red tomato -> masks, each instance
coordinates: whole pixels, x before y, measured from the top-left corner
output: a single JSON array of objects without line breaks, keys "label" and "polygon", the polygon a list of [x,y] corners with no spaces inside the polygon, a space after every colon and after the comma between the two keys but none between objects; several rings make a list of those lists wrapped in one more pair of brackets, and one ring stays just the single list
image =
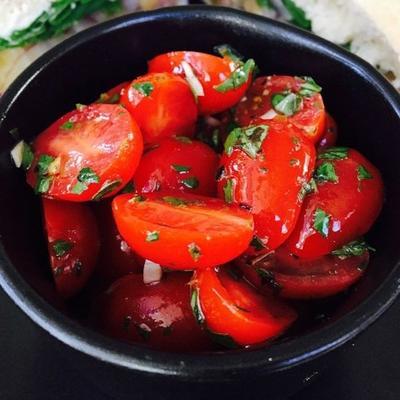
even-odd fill
[{"label": "red tomato", "polygon": [[101,247],[95,274],[103,281],[108,284],[125,275],[132,273],[142,273],[143,270],[144,260],[133,252],[129,246],[119,233],[115,224],[110,201],[99,202],[95,209],[101,240]]},{"label": "red tomato", "polygon": [[362,276],[369,259],[369,253],[367,249],[361,256],[355,256],[342,258],[330,255],[311,260],[298,258],[288,254],[286,249],[277,249],[275,254],[270,256],[266,261],[261,261],[253,265],[250,263],[246,263],[243,259],[237,260],[236,264],[240,267],[247,280],[260,290],[265,290],[268,294],[274,291],[282,297],[296,299],[307,299],[328,297],[336,294],[346,289],[355,283]]},{"label": "red tomato", "polygon": [[117,104],[120,102],[120,98],[122,89],[129,85],[130,82],[123,82],[112,88],[106,92],[101,94],[99,98],[96,102],[98,103],[109,104]]},{"label": "red tomato", "polygon": [[143,147],[141,134],[139,129],[126,110],[120,106],[104,104],[95,104],[88,106],[82,106],[59,119],[37,137],[33,144],[35,152],[35,159],[27,175],[28,183],[39,193],[58,200],[81,201],[95,200],[113,195],[123,187],[132,177],[139,162]]},{"label": "red tomato", "polygon": [[261,343],[280,335],[294,322],[297,317],[295,312],[285,304],[271,297],[262,296],[244,281],[235,279],[230,275],[225,267],[217,269],[211,268],[195,272],[192,284],[195,293],[192,297],[192,307],[199,321],[203,321],[209,330],[220,335],[228,335],[236,343],[243,346]]},{"label": "red tomato", "polygon": [[[261,251],[269,251],[276,248],[282,244],[290,234],[296,224],[302,202],[301,192],[312,176],[316,156],[314,146],[297,131],[284,125],[274,124],[273,126],[259,125],[233,131],[225,143],[225,151],[221,159],[221,169],[218,184],[218,194],[229,203],[234,203],[247,207],[254,216],[255,228],[255,237],[252,243],[254,249]],[[240,132],[236,139],[235,132]]]},{"label": "red tomato", "polygon": [[73,296],[82,289],[92,274],[96,261],[100,245],[98,231],[95,218],[88,205],[44,199],[43,200],[44,223],[48,241],[48,247],[51,266],[53,275],[57,290],[63,297],[68,298]]},{"label": "red tomato", "polygon": [[[203,115],[219,113],[232,107],[242,98],[250,84],[254,67],[253,61],[249,60],[246,64],[239,64],[228,57],[223,58],[203,53],[187,51],[180,51],[163,54],[158,56],[149,61],[148,66],[150,72],[170,72],[185,77],[190,82],[192,78],[188,77],[188,71],[195,76],[192,79],[196,80],[200,90],[194,91],[197,93],[199,113]],[[239,82],[235,81],[232,86],[228,84],[238,75],[244,78]]]},{"label": "red tomato", "polygon": [[214,196],[216,193],[216,185],[215,176],[219,161],[219,157],[210,147],[203,143],[198,141],[194,141],[185,137],[163,139],[158,146],[145,153],[134,176],[134,186],[137,192],[145,193],[157,191],[173,191],[194,193],[207,196]]},{"label": "red tomato", "polygon": [[248,246],[253,234],[253,216],[238,207],[226,205],[222,200],[186,194],[177,196],[157,193],[148,193],[145,198],[141,196],[123,195],[117,196],[113,201],[113,212],[119,232],[131,247],[135,251],[144,258],[172,269],[183,270],[189,270],[223,264],[241,254]]},{"label": "red tomato", "polygon": [[328,113],[326,113],[326,117],[325,128],[323,132],[322,136],[318,144],[318,149],[323,149],[335,146],[337,141],[338,133],[337,125],[335,121],[332,116]]},{"label": "red tomato", "polygon": [[131,114],[139,126],[143,134],[144,142],[147,144],[157,143],[160,139],[177,135],[193,136],[197,117],[197,108],[195,100],[189,86],[184,79],[169,73],[149,73],[136,79],[121,92],[121,102]]},{"label": "red tomato", "polygon": [[329,253],[339,247],[365,234],[370,228],[379,214],[383,200],[383,183],[379,171],[364,157],[356,151],[345,148],[331,148],[320,154],[315,174],[318,184],[318,191],[306,197],[301,214],[293,232],[285,244],[289,252],[303,258],[316,258]]},{"label": "red tomato", "polygon": [[146,344],[158,349],[173,351],[194,351],[210,349],[210,341],[206,333],[197,325],[190,308],[190,291],[189,284],[190,274],[173,272],[175,273],[164,273],[162,280],[155,284],[144,284],[142,275],[128,275],[115,282],[105,293],[103,297],[98,303],[97,313],[101,330],[113,337],[131,342],[137,342]]},{"label": "red tomato", "polygon": [[[317,143],[323,133],[325,125],[325,113],[324,104],[321,96],[318,92],[321,88],[312,81],[298,77],[284,76],[269,76],[257,78],[252,85],[246,95],[238,105],[236,112],[236,120],[240,126],[247,126],[255,122],[268,124],[272,121],[291,123],[303,133],[303,135],[310,139],[313,143]],[[308,87],[314,88],[314,91],[307,89]]]}]

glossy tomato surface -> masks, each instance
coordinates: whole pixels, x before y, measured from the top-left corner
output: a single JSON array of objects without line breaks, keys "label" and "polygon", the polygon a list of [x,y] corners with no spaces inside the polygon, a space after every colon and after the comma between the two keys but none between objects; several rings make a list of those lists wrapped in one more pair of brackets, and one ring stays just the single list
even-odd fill
[{"label": "glossy tomato surface", "polygon": [[338,135],[338,130],[336,122],[332,116],[328,113],[326,113],[326,118],[324,131],[318,144],[318,148],[321,149],[327,148],[335,146],[337,141]]},{"label": "glossy tomato surface", "polygon": [[241,126],[247,126],[256,122],[268,123],[272,121],[291,123],[302,132],[302,134],[316,144],[323,133],[325,125],[325,110],[319,86],[309,81],[310,78],[303,78],[287,76],[275,76],[266,76],[257,78],[252,85],[246,95],[238,105],[236,112],[236,121]]},{"label": "glossy tomato surface", "polygon": [[117,196],[113,201],[113,208],[114,216],[119,232],[133,250],[143,257],[168,268],[180,270],[190,270],[222,264],[233,259],[242,253],[248,246],[253,235],[253,219],[252,215],[236,206],[230,206],[221,200],[202,196],[150,193],[142,196],[129,194]]},{"label": "glossy tomato surface", "polygon": [[325,255],[368,232],[380,212],[383,201],[383,183],[379,171],[363,156],[355,150],[344,148],[331,148],[320,153],[316,169],[315,176],[317,183],[317,191],[307,196],[295,228],[293,232],[285,244],[288,252],[303,258],[315,258]]},{"label": "glossy tomato surface", "polygon": [[197,117],[197,108],[195,99],[189,86],[183,78],[169,73],[150,73],[137,78],[121,91],[121,102],[131,114],[139,126],[142,132],[145,144],[153,144],[164,138],[178,135],[193,136]]},{"label": "glossy tomato surface", "polygon": [[283,333],[297,318],[296,312],[283,303],[270,296],[266,297],[258,293],[244,281],[232,276],[229,272],[228,267],[221,267],[217,269],[211,268],[195,272],[192,285],[195,292],[192,306],[198,319],[213,333],[230,337],[236,343],[243,346],[261,343],[271,339]]},{"label": "glossy tomato surface", "polygon": [[230,134],[225,144],[225,150],[221,160],[221,167],[218,183],[218,195],[229,203],[238,204],[246,208],[253,214],[255,223],[255,237],[252,243],[253,250],[262,251],[269,251],[278,247],[284,242],[294,228],[299,214],[303,198],[302,192],[305,184],[309,182],[313,172],[316,154],[313,144],[302,136],[298,131],[290,128],[284,124],[275,124],[271,126],[265,125],[258,125],[248,128],[238,129]]},{"label": "glossy tomato surface", "polygon": [[123,187],[132,177],[138,165],[143,149],[142,138],[140,130],[127,111],[119,105],[101,104],[96,104],[88,106],[81,106],[59,119],[37,137],[33,144],[35,156],[34,161],[28,172],[27,178],[28,182],[38,193],[57,200],[82,201],[96,200],[113,195]]},{"label": "glossy tomato surface", "polygon": [[68,298],[76,294],[84,287],[91,275],[95,266],[99,250],[100,244],[98,229],[96,224],[96,220],[88,205],[84,204],[58,201],[47,199],[42,199],[45,232],[47,236],[50,261],[52,271],[57,290],[63,297]]},{"label": "glossy tomato surface", "polygon": [[100,328],[105,333],[118,339],[145,344],[157,349],[172,351],[194,351],[210,349],[211,344],[207,335],[198,325],[195,320],[190,307],[190,293],[189,282],[191,275],[187,273],[172,272],[164,274],[160,282],[151,284],[144,284],[142,275],[128,275],[116,281],[105,293],[100,301],[96,303],[97,307],[96,313]]},{"label": "glossy tomato surface", "polygon": [[[199,83],[199,88],[197,96],[199,112],[201,115],[214,114],[224,111],[235,105],[242,98],[250,84],[254,65],[248,62],[246,68],[243,64],[239,65],[229,57],[219,57],[204,53],[188,51],[178,51],[164,54],[158,56],[149,61],[148,66],[150,72],[170,72],[188,79],[188,69]],[[243,78],[238,81],[239,76]]]},{"label": "glossy tomato surface", "polygon": [[134,176],[134,188],[140,193],[147,193],[157,191],[168,191],[185,192],[208,196],[215,196],[216,192],[216,182],[215,177],[219,161],[219,156],[208,146],[202,142],[189,139],[185,137],[176,137],[162,140],[158,145],[146,152],[143,156]]}]

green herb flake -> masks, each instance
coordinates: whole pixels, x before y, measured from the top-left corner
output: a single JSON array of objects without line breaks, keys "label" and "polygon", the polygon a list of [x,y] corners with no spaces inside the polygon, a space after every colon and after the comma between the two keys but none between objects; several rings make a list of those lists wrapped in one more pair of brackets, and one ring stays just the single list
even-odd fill
[{"label": "green herb flake", "polygon": [[197,288],[193,288],[191,294],[191,296],[190,303],[193,314],[197,323],[201,325],[205,322],[205,318],[203,312],[202,312],[199,300],[199,291]]},{"label": "green herb flake", "polygon": [[82,111],[86,106],[86,105],[79,103],[78,102],[75,106],[78,111]]},{"label": "green herb flake", "polygon": [[322,87],[317,84],[312,77],[303,77],[301,78],[305,81],[301,86],[301,88],[299,92],[298,92],[301,96],[310,97],[317,93],[319,93],[322,91]]},{"label": "green herb flake", "polygon": [[45,154],[41,154],[38,159],[37,166],[38,174],[41,175],[45,175],[48,173],[48,169],[50,165],[55,159],[54,157]]},{"label": "green herb flake", "polygon": [[245,84],[249,79],[250,75],[253,71],[255,67],[255,62],[253,59],[249,59],[243,65],[239,65],[231,74],[225,81],[218,85],[214,86],[214,88],[216,91],[224,93],[238,88]]},{"label": "green herb flake", "polygon": [[185,200],[177,197],[169,196],[165,196],[161,199],[163,199],[163,201],[173,206],[185,206],[189,204],[190,203]]},{"label": "green herb flake", "polygon": [[145,96],[145,97],[150,96],[154,89],[154,85],[150,82],[138,82],[140,83],[135,83],[132,85],[134,89],[135,89]]},{"label": "green herb flake", "polygon": [[256,158],[257,155],[261,150],[262,145],[268,133],[269,126],[265,125],[255,125],[244,128],[236,128],[232,131],[231,131],[226,140],[224,146],[225,153],[229,156],[232,154],[234,148],[239,148],[247,154],[250,158]]},{"label": "green herb flake", "polygon": [[196,189],[199,185],[199,180],[195,177],[190,177],[182,180],[183,185],[188,188],[192,189]]},{"label": "green herb flake", "polygon": [[367,250],[374,251],[375,251],[375,249],[367,244],[364,240],[360,239],[361,240],[356,240],[349,243],[340,248],[335,250],[331,252],[331,254],[340,258],[343,259],[350,257],[357,256],[362,256]]},{"label": "green herb flake", "polygon": [[63,130],[69,130],[73,129],[75,124],[73,124],[75,123],[71,121],[67,121],[59,127]]},{"label": "green herb flake", "polygon": [[318,159],[333,160],[338,160],[345,159],[348,157],[348,153],[349,149],[346,147],[332,147],[330,148],[325,150],[318,155]]},{"label": "green herb flake", "polygon": [[373,177],[372,175],[363,165],[359,165],[357,168],[357,177],[359,181],[361,181],[367,179],[372,179]]},{"label": "green herb flake", "polygon": [[299,192],[298,197],[299,201],[302,202],[307,195],[313,193],[317,192],[319,190],[318,189],[315,181],[313,177],[310,181],[304,184],[303,185]]},{"label": "green herb flake", "polygon": [[98,183],[100,179],[99,178],[97,174],[89,167],[86,167],[81,169],[77,177],[78,181],[73,187],[71,191],[71,193],[76,194],[80,194],[87,190],[89,185],[93,183]]},{"label": "green herb flake", "polygon": [[97,201],[102,199],[102,198],[110,193],[115,189],[121,185],[121,181],[119,180],[114,180],[112,181],[106,180],[103,184],[100,189],[92,198],[92,200]]},{"label": "green herb flake", "polygon": [[86,184],[79,181],[72,187],[71,192],[73,194],[81,195],[79,194],[81,194],[88,189],[88,186]]},{"label": "green herb flake", "polygon": [[290,92],[289,93],[283,92],[285,93],[277,93],[272,96],[271,101],[273,107],[275,111],[288,117],[290,117],[297,113],[301,107],[302,103],[302,97],[294,93]]},{"label": "green herb flake", "polygon": [[230,204],[231,203],[233,202],[233,194],[234,184],[233,179],[227,179],[223,187],[224,196],[225,202]]},{"label": "green herb flake", "polygon": [[48,192],[50,188],[50,185],[52,181],[52,177],[50,176],[39,175],[37,178],[37,180],[35,188],[35,192],[38,194],[43,194]]},{"label": "green herb flake", "polygon": [[319,208],[317,208],[314,213],[314,222],[313,226],[316,231],[320,233],[324,238],[328,237],[329,232],[329,228],[330,216],[323,210]]},{"label": "green herb flake", "polygon": [[214,47],[214,52],[218,54],[223,57],[227,57],[229,58],[235,63],[240,65],[242,62],[243,56],[242,56],[235,50],[230,46],[227,44],[223,44]]},{"label": "green herb flake", "polygon": [[134,183],[135,182],[131,181],[122,189],[121,194],[132,193],[136,192],[135,191],[135,188]]},{"label": "green herb flake", "polygon": [[336,173],[334,165],[330,162],[323,162],[322,164],[318,166],[314,174],[314,178],[319,182],[332,182],[337,183],[338,181],[338,177]]},{"label": "green herb flake", "polygon": [[21,165],[25,170],[29,170],[29,169],[31,166],[34,158],[34,154],[31,148],[28,143],[23,142],[22,159]]},{"label": "green herb flake", "polygon": [[190,243],[188,246],[188,251],[191,256],[193,259],[193,260],[197,262],[201,256],[201,251],[199,247],[194,243]]},{"label": "green herb flake", "polygon": [[61,240],[57,240],[52,243],[52,247],[57,258],[58,257],[59,258],[63,256],[69,252],[72,249],[73,245],[71,242],[64,240],[63,240],[59,239]]},{"label": "green herb flake", "polygon": [[262,239],[255,235],[254,235],[250,243],[250,247],[251,245],[256,251],[260,251],[265,249],[266,247],[265,243],[262,240]]},{"label": "green herb flake", "polygon": [[157,231],[148,231],[146,235],[146,242],[151,242],[158,241],[159,239],[159,232]]},{"label": "green herb flake", "polygon": [[191,169],[191,167],[189,166],[180,165],[176,164],[172,164],[171,166],[176,172],[181,173],[185,173],[190,171]]},{"label": "green herb flake", "polygon": [[134,196],[127,201],[130,203],[136,203],[143,202],[145,201],[145,197],[141,195],[136,195]]}]

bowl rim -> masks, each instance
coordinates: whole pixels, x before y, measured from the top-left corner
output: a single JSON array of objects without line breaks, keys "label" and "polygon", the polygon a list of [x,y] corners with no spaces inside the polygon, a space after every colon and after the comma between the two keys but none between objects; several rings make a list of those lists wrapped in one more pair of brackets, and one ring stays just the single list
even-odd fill
[{"label": "bowl rim", "polygon": [[[400,292],[400,261],[398,261],[389,275],[371,295],[347,314],[328,326],[289,341],[275,344],[270,347],[247,351],[235,351],[200,354],[183,354],[157,351],[138,345],[127,344],[104,336],[72,320],[49,304],[28,284],[13,266],[0,241],[0,284],[9,297],[37,324],[55,338],[76,350],[101,361],[143,373],[148,373],[199,381],[213,381],[224,380],[251,373],[253,377],[277,372],[312,360],[336,348],[355,337],[388,309]],[[99,36],[150,21],[185,19],[201,19],[218,23],[227,20],[238,23],[250,29],[254,26],[272,30],[290,41],[301,42],[303,46],[315,47],[326,56],[339,60],[360,74],[364,74],[400,118],[400,96],[390,84],[369,64],[337,46],[306,31],[266,18],[229,8],[208,6],[171,7],[149,12],[139,12],[117,18],[90,28],[64,41],[43,55],[24,71],[12,84],[0,100],[0,128],[14,102],[40,71],[72,49]]]}]

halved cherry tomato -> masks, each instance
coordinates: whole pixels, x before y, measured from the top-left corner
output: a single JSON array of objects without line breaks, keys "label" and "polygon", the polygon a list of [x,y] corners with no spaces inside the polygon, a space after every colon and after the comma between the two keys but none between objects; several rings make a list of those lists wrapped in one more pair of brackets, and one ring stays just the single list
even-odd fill
[{"label": "halved cherry tomato", "polygon": [[63,297],[68,298],[73,296],[82,289],[92,274],[98,255],[100,244],[98,231],[95,218],[87,204],[83,204],[43,199],[44,225],[48,241],[48,247],[51,266],[52,271],[57,290]]},{"label": "halved cherry tomato", "polygon": [[218,199],[186,194],[177,196],[173,194],[148,193],[145,197],[138,195],[119,195],[113,201],[113,212],[119,232],[131,247],[135,251],[144,258],[172,269],[183,270],[190,270],[222,264],[240,255],[248,246],[253,234],[253,216],[236,206],[230,206]]},{"label": "halved cherry tomato", "polygon": [[[228,57],[223,58],[204,53],[188,51],[180,51],[163,54],[158,56],[149,61],[148,66],[150,72],[170,72],[185,77],[189,82],[194,79],[198,83],[191,86],[195,87],[194,91],[197,95],[199,112],[201,115],[214,114],[224,111],[238,103],[248,88],[250,84],[254,67],[253,61],[249,60],[246,64],[240,63]],[[192,79],[189,75],[193,75]]]},{"label": "halved cherry tomato", "polygon": [[143,146],[140,130],[127,111],[122,106],[105,104],[95,104],[87,106],[81,106],[76,110],[67,114],[54,123],[37,137],[34,142],[35,158],[27,176],[28,183],[39,193],[58,200],[81,201],[95,200],[113,195],[123,187],[132,177],[139,162]]},{"label": "halved cherry tomato", "polygon": [[197,117],[197,108],[195,100],[189,86],[184,79],[169,73],[149,73],[136,79],[121,92],[121,102],[131,114],[141,129],[145,143],[150,144],[157,143],[160,139],[177,135],[193,136]]},{"label": "halved cherry tomato", "polygon": [[133,273],[142,273],[143,270],[144,260],[132,251],[132,250],[119,233],[114,220],[110,200],[98,203],[94,209],[100,234],[101,246],[95,273],[104,283],[110,284],[122,276]]},{"label": "halved cherry tomato", "polygon": [[316,156],[314,146],[297,131],[286,125],[275,124],[269,127],[265,125],[258,125],[245,128],[239,128],[232,132],[225,142],[225,151],[221,159],[221,168],[218,183],[218,194],[229,203],[235,203],[247,208],[254,215],[255,229],[255,235],[252,245],[254,250],[267,252],[280,246],[290,234],[296,223],[300,210],[303,198],[302,193],[304,185],[308,183],[312,175]]},{"label": "halved cherry tomato", "polygon": [[191,276],[187,273],[172,272],[164,274],[160,282],[151,284],[143,284],[143,275],[128,275],[115,282],[105,293],[97,304],[97,312],[100,328],[107,334],[116,338],[132,342],[138,342],[160,349],[174,351],[192,351],[205,350],[211,347],[211,342],[206,333],[197,325],[190,308],[190,289],[188,284]]},{"label": "halved cherry tomato", "polygon": [[336,123],[332,116],[328,113],[326,113],[325,129],[324,130],[321,138],[319,142],[317,148],[322,149],[332,147],[336,145],[338,134],[337,124]]},{"label": "halved cherry tomato", "polygon": [[233,278],[223,266],[217,269],[211,268],[195,272],[192,282],[192,307],[200,322],[204,323],[211,332],[221,335],[227,335],[236,343],[243,346],[261,343],[280,335],[294,322],[297,316],[293,310],[279,300],[261,295],[244,281]]},{"label": "halved cherry tomato", "polygon": [[123,89],[128,86],[130,82],[123,82],[110,89],[106,92],[102,93],[96,102],[96,103],[111,104],[118,104],[120,101],[121,93],[122,89]]},{"label": "halved cherry tomato", "polygon": [[311,194],[306,197],[301,214],[293,232],[284,245],[288,252],[303,258],[316,258],[322,256],[363,235],[369,230],[380,212],[383,201],[383,183],[379,171],[364,157],[357,151],[340,147],[328,149],[320,153],[315,175],[317,182],[317,192]]},{"label": "halved cherry tomato", "polygon": [[199,141],[194,141],[186,137],[176,137],[162,140],[158,145],[145,153],[134,176],[134,186],[137,192],[141,193],[145,193],[157,191],[173,191],[193,193],[208,196],[214,196],[216,193],[216,185],[215,176],[219,161],[218,155],[207,145]]},{"label": "halved cherry tomato", "polygon": [[303,78],[287,76],[267,76],[257,78],[252,85],[246,95],[238,105],[236,112],[236,121],[241,126],[246,126],[256,123],[264,123],[268,124],[272,121],[276,121],[282,123],[290,123],[301,130],[302,134],[314,143],[318,142],[325,128],[325,112],[323,100],[319,92],[322,89],[310,78]]},{"label": "halved cherry tomato", "polygon": [[279,248],[274,254],[269,255],[265,261],[261,260],[253,264],[244,260],[244,258],[239,259],[235,262],[240,268],[247,280],[260,290],[265,290],[268,294],[273,291],[286,298],[299,299],[307,299],[328,297],[336,294],[348,288],[361,278],[369,259],[369,253],[366,249],[363,254],[359,256],[352,256],[343,258],[332,255],[328,255],[315,259],[301,259],[292,255],[288,254],[286,249]]}]

